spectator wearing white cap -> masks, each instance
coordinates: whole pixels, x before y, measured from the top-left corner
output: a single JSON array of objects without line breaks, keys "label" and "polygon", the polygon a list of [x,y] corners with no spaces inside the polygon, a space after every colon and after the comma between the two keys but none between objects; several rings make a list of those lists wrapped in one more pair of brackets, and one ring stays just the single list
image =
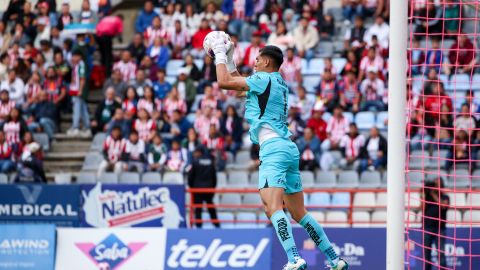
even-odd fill
[{"label": "spectator wearing white cap", "polygon": [[377,111],[383,111],[385,106],[382,100],[384,96],[385,89],[385,85],[383,81],[377,77],[378,70],[374,67],[369,67],[368,70],[367,79],[363,80],[360,86],[360,91],[362,95],[363,99],[361,109],[362,111],[369,110],[373,109]]}]

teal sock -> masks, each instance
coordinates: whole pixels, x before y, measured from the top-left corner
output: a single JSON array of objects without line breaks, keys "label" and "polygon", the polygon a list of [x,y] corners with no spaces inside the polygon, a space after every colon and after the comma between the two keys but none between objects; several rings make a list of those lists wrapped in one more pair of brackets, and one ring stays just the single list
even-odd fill
[{"label": "teal sock", "polygon": [[322,227],[308,212],[299,222],[301,226],[305,229],[310,237],[315,243],[320,250],[324,253],[332,267],[336,267],[338,260],[338,256],[333,248],[333,247]]},{"label": "teal sock", "polygon": [[288,218],[285,213],[281,209],[272,215],[270,219],[274,227],[280,242],[286,253],[289,261],[293,263],[296,262],[295,257],[299,256],[294,240],[293,236],[291,223],[289,222]]}]

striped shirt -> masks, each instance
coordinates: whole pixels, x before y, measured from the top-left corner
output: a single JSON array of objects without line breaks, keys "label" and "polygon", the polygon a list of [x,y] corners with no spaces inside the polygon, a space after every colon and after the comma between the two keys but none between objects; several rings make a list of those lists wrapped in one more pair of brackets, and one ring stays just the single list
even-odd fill
[{"label": "striped shirt", "polygon": [[120,160],[122,154],[125,150],[126,144],[126,140],[122,139],[115,140],[112,136],[108,136],[104,142],[103,150],[107,153],[108,161],[111,162],[116,162]]},{"label": "striped shirt", "polygon": [[9,115],[11,111],[15,106],[15,102],[11,100],[6,103],[0,103],[0,115]]},{"label": "striped shirt", "polygon": [[20,122],[17,121],[17,122],[10,121],[10,122],[5,123],[3,127],[3,131],[5,132],[6,140],[8,143],[12,144],[19,143],[21,139],[20,138],[21,127]]},{"label": "striped shirt", "polygon": [[364,146],[365,142],[365,138],[361,135],[356,136],[358,137],[352,138],[348,135],[344,135],[340,142],[340,146],[341,148],[345,148],[345,156],[348,158],[354,158],[358,157],[360,153],[360,149]]},{"label": "striped shirt", "polygon": [[136,119],[134,122],[133,127],[138,133],[140,139],[144,141],[148,141],[151,133],[153,130],[154,132],[156,128],[156,124],[154,120],[150,119],[146,121],[141,121],[140,119]]},{"label": "striped shirt", "polygon": [[69,88],[69,94],[72,96],[77,96],[80,90],[80,81],[83,77],[84,80],[86,76],[86,71],[84,62],[82,61],[81,61],[77,64],[73,65],[71,82]]},{"label": "striped shirt", "polygon": [[348,131],[350,122],[349,121],[346,117],[343,117],[339,119],[334,118],[336,117],[331,117],[328,122],[326,131],[330,134],[330,140],[334,141],[335,142],[339,142],[342,138]]},{"label": "striped shirt", "polygon": [[167,38],[168,33],[167,32],[165,29],[161,28],[157,29],[153,28],[153,26],[148,26],[144,33],[144,39],[148,41],[148,45],[151,46],[156,38]]},{"label": "striped shirt", "polygon": [[289,83],[293,83],[296,82],[296,76],[297,72],[300,72],[302,67],[302,62],[300,57],[294,56],[294,57],[291,61],[286,58],[285,58],[283,63],[280,69],[280,71],[285,81]]},{"label": "striped shirt", "polygon": [[182,113],[186,113],[187,109],[187,107],[185,101],[181,100],[175,100],[168,98],[164,100],[163,108],[164,110],[170,118],[172,116],[174,111],[176,110],[180,110]]},{"label": "striped shirt", "polygon": [[156,111],[160,112],[162,109],[162,105],[160,100],[156,99],[155,98],[154,102],[146,100],[146,99],[143,98],[139,100],[137,104],[137,110],[145,109],[150,115],[151,116],[154,111]]},{"label": "striped shirt", "polygon": [[8,142],[4,141],[1,145],[0,143],[0,160],[7,160],[11,159],[12,150],[11,146]]},{"label": "striped shirt", "polygon": [[113,67],[113,70],[117,69],[121,71],[123,81],[127,83],[131,80],[134,80],[135,78],[135,73],[137,68],[136,64],[132,61],[129,62],[119,61],[115,63]]},{"label": "striped shirt", "polygon": [[41,91],[42,91],[42,87],[37,83],[33,83],[35,84],[28,83],[25,87],[24,93],[26,93],[28,99],[30,99],[34,97]]},{"label": "striped shirt", "polygon": [[209,137],[209,136],[210,125],[214,124],[217,128],[217,131],[220,127],[220,123],[219,119],[213,116],[211,117],[207,117],[203,115],[196,117],[194,124],[194,127],[198,134],[201,141],[206,141]]}]

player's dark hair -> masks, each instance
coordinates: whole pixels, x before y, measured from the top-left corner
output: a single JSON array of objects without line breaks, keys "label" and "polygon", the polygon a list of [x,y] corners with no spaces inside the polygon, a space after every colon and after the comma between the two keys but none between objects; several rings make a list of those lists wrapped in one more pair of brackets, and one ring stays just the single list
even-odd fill
[{"label": "player's dark hair", "polygon": [[283,62],[283,54],[280,48],[277,47],[272,45],[268,45],[266,46],[260,50],[260,55],[268,57],[272,59],[276,67],[276,68],[280,68]]}]

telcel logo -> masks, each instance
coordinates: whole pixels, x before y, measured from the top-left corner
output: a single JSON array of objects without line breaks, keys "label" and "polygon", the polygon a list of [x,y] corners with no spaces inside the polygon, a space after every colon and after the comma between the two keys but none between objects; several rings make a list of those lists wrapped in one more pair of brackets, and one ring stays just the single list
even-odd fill
[{"label": "telcel logo", "polygon": [[234,268],[248,268],[255,267],[258,260],[268,245],[270,240],[267,238],[262,238],[256,246],[249,244],[233,245],[235,244],[222,244],[222,240],[216,237],[207,248],[203,244],[188,245],[188,239],[180,239],[177,244],[173,245],[171,248],[171,254],[168,259],[167,262],[168,267],[175,268],[193,268],[198,269],[210,267],[217,268],[223,268],[227,266]]}]

